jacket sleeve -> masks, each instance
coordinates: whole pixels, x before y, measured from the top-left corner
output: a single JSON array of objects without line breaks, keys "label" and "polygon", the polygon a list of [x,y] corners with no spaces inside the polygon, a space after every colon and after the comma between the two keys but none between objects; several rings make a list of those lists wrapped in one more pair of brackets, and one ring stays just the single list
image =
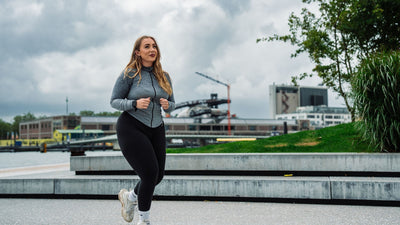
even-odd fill
[{"label": "jacket sleeve", "polygon": [[125,111],[134,109],[133,103],[137,100],[133,100],[127,99],[127,97],[129,93],[131,87],[132,79],[124,78],[124,72],[122,72],[117,79],[113,88],[110,103],[113,108],[118,110]]},{"label": "jacket sleeve", "polygon": [[[167,110],[163,110],[167,113],[168,113],[172,112],[175,108],[175,104],[174,93],[172,89],[172,94],[169,96],[168,100],[169,104],[169,108]],[[171,88],[172,88],[172,83],[169,75],[167,73],[166,76],[170,84]]]}]

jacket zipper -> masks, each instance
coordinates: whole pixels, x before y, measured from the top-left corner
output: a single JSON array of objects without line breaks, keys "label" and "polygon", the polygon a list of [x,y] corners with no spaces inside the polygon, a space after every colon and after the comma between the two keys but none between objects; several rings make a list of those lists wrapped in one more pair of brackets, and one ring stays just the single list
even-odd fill
[{"label": "jacket zipper", "polygon": [[151,124],[150,124],[152,128],[152,125],[154,113],[154,106],[155,102],[154,101],[156,97],[156,90],[153,83],[153,77],[152,79],[153,74],[151,72],[150,75],[152,86],[154,91],[153,104],[152,111],[151,120]]}]

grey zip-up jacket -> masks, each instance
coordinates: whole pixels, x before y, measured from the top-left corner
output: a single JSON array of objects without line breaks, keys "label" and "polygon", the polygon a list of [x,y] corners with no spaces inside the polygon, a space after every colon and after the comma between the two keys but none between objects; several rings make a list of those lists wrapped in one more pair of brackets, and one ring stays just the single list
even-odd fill
[{"label": "grey zip-up jacket", "polygon": [[[166,98],[169,102],[169,108],[165,112],[169,113],[175,109],[175,102],[173,94],[170,96],[160,87],[156,78],[152,71],[153,67],[142,67],[141,72],[141,79],[139,84],[139,74],[134,78],[124,77],[124,71],[119,75],[113,89],[110,103],[112,107],[118,110],[125,111],[147,126],[153,128],[160,126],[163,122],[161,112],[160,98]],[[133,105],[136,105],[136,99],[151,97],[151,101],[147,109],[138,109]],[[130,71],[128,76],[133,76],[135,71]],[[168,80],[172,86],[170,77],[166,74]]]}]

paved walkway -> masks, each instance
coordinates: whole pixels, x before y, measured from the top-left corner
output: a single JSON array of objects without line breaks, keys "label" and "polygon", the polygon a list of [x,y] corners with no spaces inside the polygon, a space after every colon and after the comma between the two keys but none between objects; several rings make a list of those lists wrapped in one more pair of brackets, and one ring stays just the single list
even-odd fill
[{"label": "paved walkway", "polygon": [[[202,201],[153,201],[151,218],[153,225],[264,225],[272,224],[289,225],[338,224],[336,225],[355,224],[365,225],[370,224],[400,224],[400,207],[359,206],[296,204],[270,203],[226,202]],[[35,225],[69,224],[74,225],[110,225],[127,224],[120,215],[120,204],[118,200],[74,200],[52,199],[0,199],[0,225],[24,225],[28,224]]]},{"label": "paved walkway", "polygon": [[6,177],[23,175],[43,173],[61,171],[69,171],[70,167],[70,163],[62,163],[60,164],[52,164],[46,165],[30,166],[24,167],[10,168],[0,169],[0,177]]}]

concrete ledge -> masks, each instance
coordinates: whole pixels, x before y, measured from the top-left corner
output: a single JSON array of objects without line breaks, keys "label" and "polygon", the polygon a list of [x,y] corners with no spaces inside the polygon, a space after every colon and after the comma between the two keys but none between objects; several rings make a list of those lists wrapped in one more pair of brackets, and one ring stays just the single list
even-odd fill
[{"label": "concrete ledge", "polygon": [[384,199],[388,201],[400,201],[400,178],[386,178],[364,177],[331,177],[332,199],[344,200],[348,199],[357,200],[379,200]]},{"label": "concrete ledge", "polygon": [[[382,201],[400,201],[400,178],[389,178],[373,177],[369,178],[351,177],[287,177],[243,176],[166,176],[162,182],[156,187],[155,196],[211,197],[250,198],[298,199],[341,200],[359,200]],[[121,188],[133,188],[138,180],[137,176],[76,176],[72,172],[67,171],[44,175],[38,174],[34,177],[29,176],[0,178],[0,195],[36,194],[55,195],[116,195]]]},{"label": "concrete ledge", "polygon": [[26,194],[24,193],[33,194],[54,194],[54,179],[31,179],[27,178],[29,179],[0,179],[0,194],[14,194],[19,193]]},{"label": "concrete ledge", "polygon": [[[210,171],[214,170],[241,171],[327,171],[340,172],[344,171],[349,172],[388,172],[393,173],[400,172],[400,154],[396,153],[246,153],[242,154],[167,154],[166,167],[166,171]],[[128,171],[132,170],[127,162],[121,154],[114,156],[90,156],[92,157],[83,156],[71,157],[70,162],[70,167],[71,171]]]}]

